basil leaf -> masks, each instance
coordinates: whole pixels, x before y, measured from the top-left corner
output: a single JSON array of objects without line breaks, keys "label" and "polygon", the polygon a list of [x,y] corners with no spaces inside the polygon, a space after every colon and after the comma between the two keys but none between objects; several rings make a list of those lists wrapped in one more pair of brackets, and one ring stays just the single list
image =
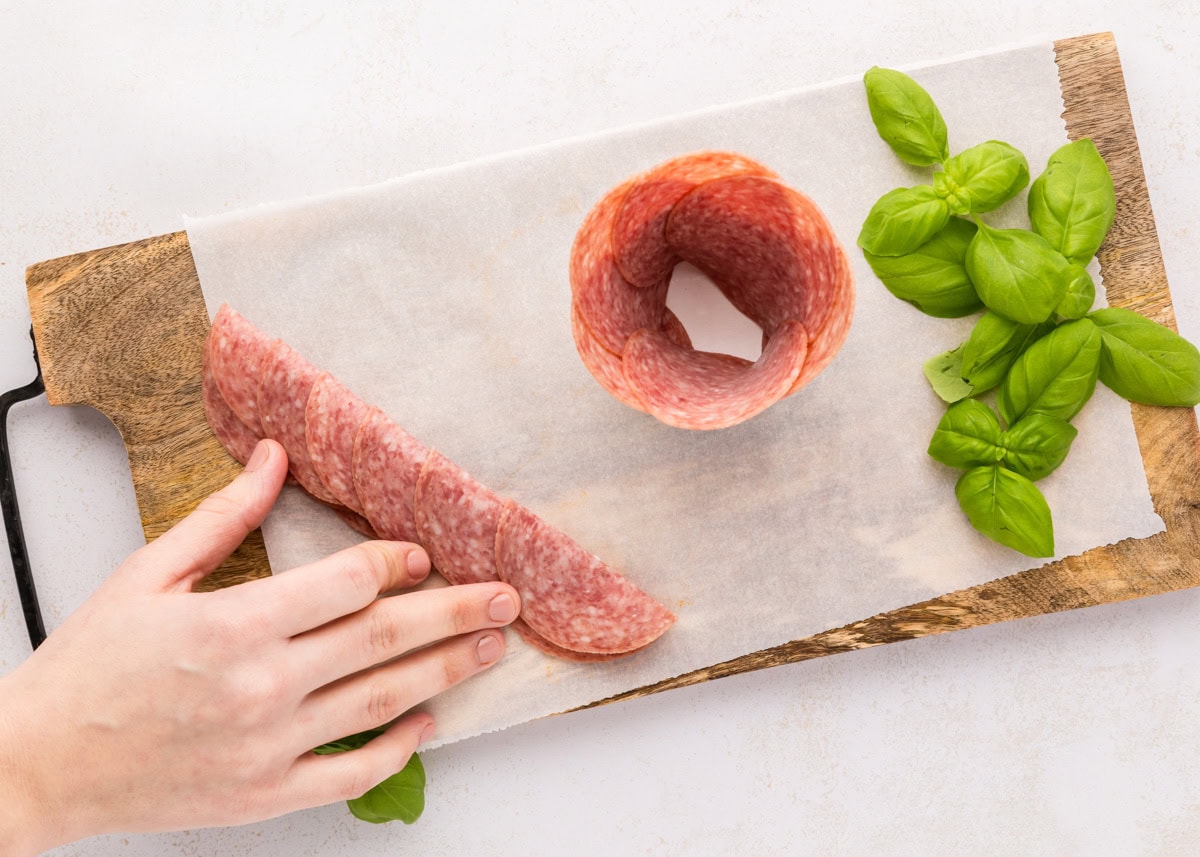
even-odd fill
[{"label": "basil leaf", "polygon": [[973,391],[971,385],[962,380],[961,371],[963,346],[961,345],[954,349],[929,359],[923,366],[923,371],[931,387],[940,398],[949,403],[953,403],[969,397]]},{"label": "basil leaf", "polygon": [[1044,413],[1068,421],[1077,414],[1093,393],[1100,365],[1101,337],[1099,329],[1088,318],[1066,322],[1032,344],[1014,363],[998,390],[997,403],[1001,415],[1009,426],[1013,426],[1029,413]]},{"label": "basil leaf", "polygon": [[1151,405],[1193,407],[1200,403],[1200,354],[1195,346],[1171,330],[1137,313],[1121,308],[1108,308],[1095,311],[1088,316],[1100,332],[1103,345],[1100,358],[1099,377],[1110,389],[1128,400]]},{"label": "basil leaf", "polygon": [[944,171],[934,174],[934,187],[939,196],[945,198],[952,213],[961,215],[991,211],[1016,196],[1029,182],[1030,177],[1027,159],[1018,149],[1004,142],[992,140],[967,149],[944,162]]},{"label": "basil leaf", "polygon": [[951,215],[945,201],[938,197],[931,186],[920,185],[912,188],[898,188],[883,195],[872,207],[858,237],[858,245],[865,251],[880,256],[898,256],[912,252],[925,243],[945,227]]},{"label": "basil leaf", "polygon": [[[400,819],[407,824],[415,822],[423,812],[424,806],[425,771],[418,755],[414,752],[403,769],[370,789],[362,796],[347,801],[347,805],[352,814],[362,820],[377,824]],[[313,752],[320,755],[348,752],[359,749],[386,732],[381,728],[374,728],[314,748]]]},{"label": "basil leaf", "polygon": [[966,272],[964,261],[967,248],[976,231],[974,223],[952,217],[943,229],[913,252],[900,256],[879,256],[864,251],[864,255],[876,275],[894,296],[911,304],[928,315],[945,318],[957,318],[976,311],[982,304]]},{"label": "basil leaf", "polygon": [[1095,255],[1115,218],[1115,193],[1113,181],[1105,162],[1090,139],[1082,139],[1063,146],[1050,157],[1046,169],[1032,185],[1028,198],[1028,212],[1033,229],[1070,261],[1085,264]]},{"label": "basil leaf", "polygon": [[1081,265],[1073,262],[1070,266],[1071,277],[1069,281],[1066,293],[1055,311],[1057,315],[1070,319],[1083,317],[1092,307],[1095,301],[1095,285],[1088,271]]},{"label": "basil leaf", "polygon": [[1066,292],[1069,276],[1069,264],[1044,238],[1026,230],[1016,229],[996,229],[981,223],[966,255],[966,269],[980,297],[987,307],[1016,322],[1034,324],[1045,321],[1059,304]]},{"label": "basil leaf", "polygon": [[425,803],[424,793],[426,782],[426,774],[418,755],[414,753],[401,771],[389,777],[366,792],[363,796],[347,801],[348,809],[359,819],[375,824],[398,820],[408,824],[414,823],[422,814]]},{"label": "basil leaf", "polygon": [[1078,430],[1068,422],[1045,414],[1036,413],[1028,416],[1003,433],[999,442],[1005,449],[1004,464],[1013,471],[1033,481],[1043,478],[1055,470],[1065,459]]},{"label": "basil leaf", "polygon": [[930,442],[927,452],[935,460],[952,467],[967,468],[993,464],[1001,460],[1005,451],[1000,445],[1001,431],[998,419],[990,407],[974,399],[969,398],[953,404],[939,422]]},{"label": "basil leaf", "polygon": [[900,72],[876,66],[867,71],[863,77],[871,118],[880,136],[903,161],[916,166],[928,166],[946,160],[949,155],[946,124],[934,102],[927,92],[909,76]]},{"label": "basil leaf", "polygon": [[1054,323],[1050,322],[1034,325],[1018,324],[990,310],[980,317],[964,346],[961,371],[963,379],[974,388],[973,394],[984,392],[1000,383],[1018,357],[1035,341],[1054,329]]},{"label": "basil leaf", "polygon": [[1035,485],[1025,477],[997,465],[973,468],[962,475],[955,487],[955,491],[959,504],[977,531],[1002,544],[1032,557],[1048,557],[1054,554],[1053,526],[1050,510],[1044,497]]}]

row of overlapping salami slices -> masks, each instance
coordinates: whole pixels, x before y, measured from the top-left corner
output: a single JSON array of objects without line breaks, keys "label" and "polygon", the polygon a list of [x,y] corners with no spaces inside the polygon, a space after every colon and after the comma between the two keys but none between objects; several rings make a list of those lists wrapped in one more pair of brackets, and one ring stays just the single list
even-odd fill
[{"label": "row of overlapping salami slices", "polygon": [[518,589],[523,610],[513,626],[526,642],[547,654],[577,661],[605,660],[640,650],[663,634],[676,618],[668,609],[554,527],[514,501],[500,498],[438,452],[428,449],[377,408],[368,406],[327,372],[321,372],[282,340],[271,338],[226,305],[216,315],[204,349],[202,394],[207,417],[215,435],[234,458],[245,463],[260,438],[275,438],[287,451],[291,475],[311,496],[334,507],[348,524],[369,537],[415,542],[425,547],[435,568],[453,585],[501,579]]}]

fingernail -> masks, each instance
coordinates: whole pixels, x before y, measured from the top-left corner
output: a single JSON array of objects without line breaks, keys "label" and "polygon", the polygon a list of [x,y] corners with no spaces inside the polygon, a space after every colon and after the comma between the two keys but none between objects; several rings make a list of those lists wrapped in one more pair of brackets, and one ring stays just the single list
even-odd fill
[{"label": "fingernail", "polygon": [[495,635],[487,635],[480,639],[477,645],[477,655],[481,664],[486,665],[490,664],[498,660],[502,652],[502,645],[499,640]]},{"label": "fingernail", "polygon": [[507,594],[501,594],[496,596],[490,601],[488,611],[489,617],[493,622],[508,623],[514,620],[517,615],[517,611],[515,603],[511,596]]},{"label": "fingernail", "polygon": [[419,737],[419,744],[424,744],[431,740],[436,735],[436,724],[431,720],[423,729]]},{"label": "fingernail", "polygon": [[245,467],[245,472],[255,472],[266,462],[269,457],[269,445],[261,439],[256,445],[252,454]]},{"label": "fingernail", "polygon": [[420,580],[425,578],[431,570],[431,563],[428,554],[423,550],[411,550],[406,556],[406,568],[410,577],[415,580]]}]

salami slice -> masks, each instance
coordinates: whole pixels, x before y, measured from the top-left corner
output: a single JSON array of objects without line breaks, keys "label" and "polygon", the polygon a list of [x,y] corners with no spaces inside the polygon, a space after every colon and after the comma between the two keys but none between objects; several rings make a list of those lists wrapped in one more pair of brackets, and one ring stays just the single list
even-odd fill
[{"label": "salami slice", "polygon": [[219,391],[215,378],[212,373],[209,356],[213,340],[210,336],[206,342],[202,360],[202,381],[201,392],[203,405],[208,422],[215,436],[232,457],[244,465],[248,460],[260,438],[253,433],[233,412]]},{"label": "salami slice", "polygon": [[378,535],[367,519],[351,510],[343,507],[335,507],[335,510],[338,515],[350,528],[370,539],[379,539]]},{"label": "salami slice", "polygon": [[354,487],[366,517],[381,538],[413,542],[417,541],[414,507],[414,495],[417,481],[429,451],[402,428],[377,409],[372,408],[356,435],[353,452],[353,475]]},{"label": "salami slice", "polygon": [[[645,411],[645,407],[628,385],[624,376],[620,357],[604,348],[592,335],[586,323],[573,307],[572,314],[572,332],[578,352],[582,360],[595,379],[612,395],[624,403],[640,411]],[[684,348],[691,348],[691,340],[681,321],[668,307],[664,313],[660,329],[668,340]]]},{"label": "salami slice", "polygon": [[215,382],[229,408],[256,436],[263,437],[264,433],[258,410],[259,373],[262,362],[274,341],[224,303],[216,312],[209,335],[211,344],[210,365]]},{"label": "salami slice", "polygon": [[759,325],[769,337],[787,320],[800,321],[809,333],[808,363],[801,384],[818,374],[839,350],[847,334],[855,300],[850,266],[826,218],[808,197],[776,181],[756,176],[734,176],[710,181],[682,198],[672,211],[666,225],[666,242],[683,258],[707,274],[737,309]]},{"label": "salami slice", "polygon": [[483,582],[497,579],[495,552],[496,533],[502,506],[501,499],[472,478],[463,470],[436,451],[430,451],[416,483],[414,506],[417,541],[428,550],[433,566],[452,584]]},{"label": "salami slice", "polygon": [[304,489],[318,499],[330,503],[336,502],[313,468],[309,455],[305,427],[305,413],[308,400],[318,372],[305,358],[281,340],[277,340],[264,357],[260,371],[260,386],[258,394],[258,408],[265,436],[279,441],[288,455],[290,472]]},{"label": "salami slice", "polygon": [[561,659],[586,663],[603,662],[625,657],[639,651],[606,654],[585,652],[578,652],[563,648],[550,642],[531,628],[525,621],[518,617],[508,627],[515,631],[528,645],[549,656]]},{"label": "salami slice", "polygon": [[713,180],[731,176],[760,176],[774,178],[775,174],[763,165],[738,154],[725,152],[702,152],[682,156],[664,163],[639,176],[623,195],[615,213],[612,232],[612,244],[616,263],[625,279],[634,287],[649,287],[669,277],[680,256],[664,239],[665,227],[674,207],[693,190]]},{"label": "salami slice", "polygon": [[759,413],[789,393],[805,364],[808,334],[799,322],[786,322],[773,333],[757,363],[752,363],[730,355],[692,350],[670,342],[663,333],[643,330],[631,337],[621,357],[626,384],[648,412],[663,422],[680,428],[704,430],[735,425]]},{"label": "salami slice", "polygon": [[353,457],[354,439],[370,408],[328,373],[322,372],[315,381],[307,401],[305,413],[306,446],[316,475],[336,501],[361,516],[363,509],[353,483]]},{"label": "salami slice", "polygon": [[674,614],[606,564],[528,510],[512,501],[506,501],[497,531],[496,546],[497,566],[500,578],[516,588],[522,599],[522,617],[534,631],[556,646],[578,652],[605,654],[627,653],[639,649],[661,636],[675,622]]}]

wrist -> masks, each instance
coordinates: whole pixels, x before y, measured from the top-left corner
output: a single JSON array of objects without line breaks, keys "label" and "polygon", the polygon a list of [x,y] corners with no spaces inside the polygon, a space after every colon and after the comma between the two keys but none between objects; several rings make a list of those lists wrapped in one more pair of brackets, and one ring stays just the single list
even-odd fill
[{"label": "wrist", "polygon": [[32,857],[59,843],[52,840],[44,788],[39,782],[34,767],[37,754],[37,738],[24,724],[20,707],[22,699],[26,697],[25,689],[19,687],[15,674],[0,677],[0,854],[22,857]]}]

